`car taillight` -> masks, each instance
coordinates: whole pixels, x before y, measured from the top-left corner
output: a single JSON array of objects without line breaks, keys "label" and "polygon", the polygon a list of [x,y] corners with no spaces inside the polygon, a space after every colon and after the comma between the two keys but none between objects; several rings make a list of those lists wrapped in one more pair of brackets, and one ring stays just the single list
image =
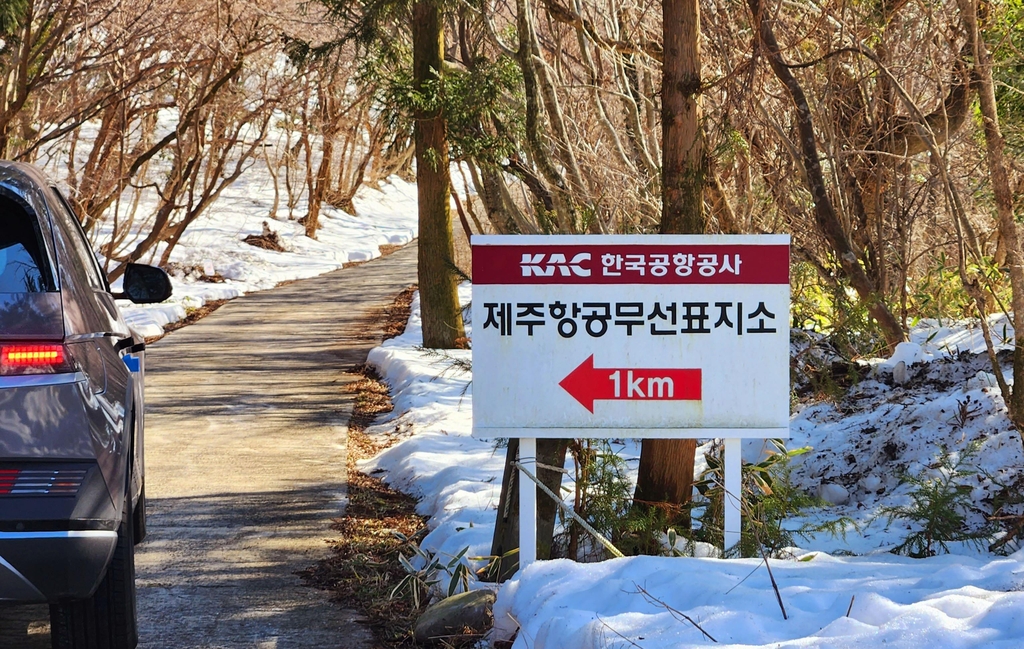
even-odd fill
[{"label": "car taillight", "polygon": [[51,374],[55,373],[74,372],[74,367],[67,349],[63,344],[2,344],[0,348],[0,375]]}]

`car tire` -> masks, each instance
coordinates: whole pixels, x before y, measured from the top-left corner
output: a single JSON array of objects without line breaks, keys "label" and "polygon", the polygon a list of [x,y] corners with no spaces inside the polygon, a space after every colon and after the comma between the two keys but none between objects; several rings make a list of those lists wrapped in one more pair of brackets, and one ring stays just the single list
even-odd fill
[{"label": "car tire", "polygon": [[134,518],[125,506],[125,512],[118,530],[117,544],[106,573],[94,594],[87,599],[62,601],[50,605],[52,649],[136,649],[138,642],[134,550]]},{"label": "car tire", "polygon": [[133,511],[133,526],[134,544],[137,545],[143,542],[147,535],[146,505],[145,486],[145,481],[143,480],[142,487]]}]

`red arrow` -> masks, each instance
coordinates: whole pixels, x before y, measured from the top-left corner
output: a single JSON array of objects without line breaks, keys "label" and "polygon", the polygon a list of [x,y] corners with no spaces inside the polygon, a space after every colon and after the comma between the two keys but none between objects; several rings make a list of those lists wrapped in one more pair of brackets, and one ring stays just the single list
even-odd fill
[{"label": "red arrow", "polygon": [[632,400],[653,401],[676,400],[702,400],[702,375],[700,369],[625,368],[595,368],[592,354],[558,384],[593,414],[595,400]]}]

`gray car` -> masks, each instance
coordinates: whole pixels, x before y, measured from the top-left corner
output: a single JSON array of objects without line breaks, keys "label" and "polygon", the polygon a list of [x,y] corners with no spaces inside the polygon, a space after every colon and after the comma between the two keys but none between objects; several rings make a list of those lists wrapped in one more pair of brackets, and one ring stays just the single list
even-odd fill
[{"label": "gray car", "polygon": [[[0,601],[12,603],[49,602],[54,648],[131,649],[137,644],[133,546],[145,537],[143,442],[144,342],[130,331],[115,304],[115,297],[68,202],[34,166],[0,161]],[[124,277],[124,296],[137,302],[159,302],[170,296],[170,282],[163,270],[132,264]]]}]

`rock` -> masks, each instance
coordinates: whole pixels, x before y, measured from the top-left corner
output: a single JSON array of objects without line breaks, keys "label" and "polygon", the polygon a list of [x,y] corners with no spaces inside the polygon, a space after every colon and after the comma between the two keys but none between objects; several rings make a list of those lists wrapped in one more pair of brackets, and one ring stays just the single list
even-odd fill
[{"label": "rock", "polygon": [[861,479],[860,484],[861,488],[867,492],[874,493],[883,487],[883,481],[877,475],[868,475]]},{"label": "rock", "polygon": [[901,360],[893,367],[893,379],[896,384],[901,385],[905,384],[908,379],[908,375],[907,366],[905,362]]},{"label": "rock", "polygon": [[833,505],[841,505],[847,503],[850,497],[849,491],[844,487],[839,484],[821,484],[818,490],[819,498]]},{"label": "rock", "polygon": [[966,386],[967,390],[981,389],[991,387],[998,387],[998,382],[994,374],[980,370],[976,375],[968,380]]},{"label": "rock", "polygon": [[920,361],[922,356],[922,349],[919,344],[908,342],[902,342],[897,345],[892,356],[887,362],[894,366],[900,362],[904,362],[907,367],[908,367]]},{"label": "rock", "polygon": [[416,622],[414,632],[416,643],[439,644],[441,640],[451,640],[452,636],[481,636],[493,626],[493,605],[496,599],[495,593],[489,590],[476,590],[452,596],[430,605]]}]

